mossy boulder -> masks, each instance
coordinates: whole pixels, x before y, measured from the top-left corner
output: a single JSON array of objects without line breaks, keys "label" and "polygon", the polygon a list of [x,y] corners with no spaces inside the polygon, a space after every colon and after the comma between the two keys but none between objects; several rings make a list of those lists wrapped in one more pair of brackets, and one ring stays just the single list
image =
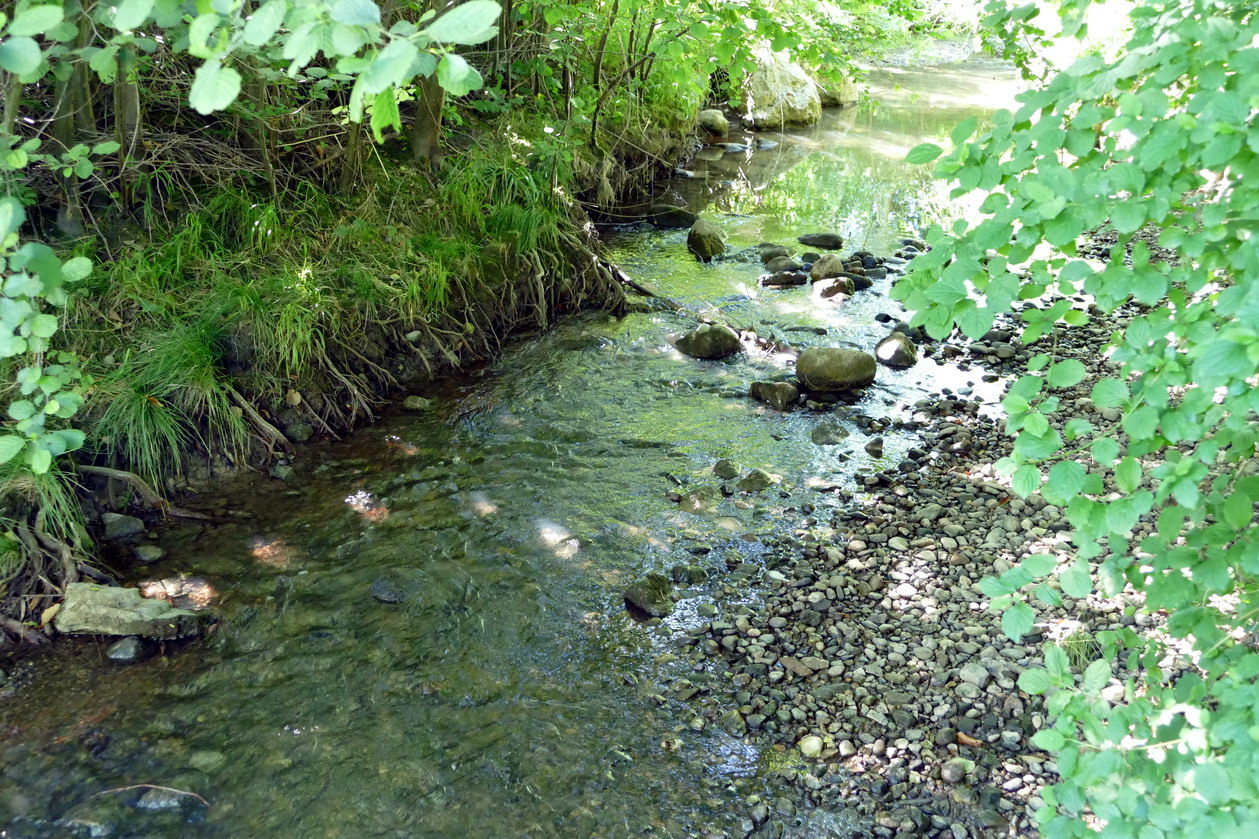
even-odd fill
[{"label": "mossy boulder", "polygon": [[738,335],[734,330],[723,325],[703,324],[680,338],[675,345],[681,352],[695,358],[714,360],[728,357],[741,351],[742,345]]},{"label": "mossy boulder", "polygon": [[729,121],[720,109],[705,109],[698,114],[698,125],[705,133],[713,137],[722,138],[727,136],[729,129]]},{"label": "mossy boulder", "polygon": [[651,617],[664,617],[672,613],[674,606],[672,596],[673,584],[669,578],[657,573],[651,573],[627,587],[623,595],[626,603]]},{"label": "mossy boulder", "polygon": [[797,378],[806,389],[818,392],[828,392],[843,391],[867,386],[874,381],[877,368],[876,358],[868,352],[844,348],[826,347],[816,347],[804,350],[797,359],[796,368]]},{"label": "mossy boulder", "polygon": [[144,598],[137,589],[104,586],[91,583],[72,583],[66,587],[64,600],[54,618],[55,629],[64,634],[86,634],[141,637],[167,640],[199,635],[217,618],[210,612],[178,609],[165,600]]},{"label": "mossy boulder", "polygon": [[708,262],[725,252],[725,243],[720,229],[710,221],[700,218],[692,226],[688,234],[687,243],[688,248],[701,262]]}]

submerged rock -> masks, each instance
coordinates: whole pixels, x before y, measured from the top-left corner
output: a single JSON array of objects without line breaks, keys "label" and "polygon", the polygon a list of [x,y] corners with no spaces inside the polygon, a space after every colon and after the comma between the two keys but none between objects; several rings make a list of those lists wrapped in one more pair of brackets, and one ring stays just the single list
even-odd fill
[{"label": "submerged rock", "polygon": [[843,107],[859,102],[860,94],[858,89],[851,79],[842,76],[837,81],[826,83],[818,82],[819,96],[823,107]]},{"label": "submerged rock", "polygon": [[156,545],[147,544],[136,547],[135,552],[136,559],[140,562],[146,564],[152,564],[158,562],[164,557],[165,553],[163,549]]},{"label": "submerged rock", "polygon": [[757,55],[757,67],[749,77],[745,93],[747,108],[747,122],[758,127],[778,127],[786,125],[807,125],[817,122],[821,116],[821,101],[815,82],[801,66],[788,59],[785,53],[775,53],[765,50]]},{"label": "submerged rock", "polygon": [[725,137],[729,130],[729,121],[720,109],[705,109],[698,114],[698,126],[710,135],[717,137]]},{"label": "submerged rock", "polygon": [[665,576],[655,573],[650,573],[640,580],[630,585],[624,592],[623,596],[626,603],[652,617],[664,617],[672,613],[674,606],[672,598],[672,582]]},{"label": "submerged rock", "polygon": [[743,348],[738,335],[735,331],[723,325],[703,324],[680,338],[675,345],[681,352],[693,357],[703,359],[720,359],[736,354]]},{"label": "submerged rock", "polygon": [[174,639],[201,634],[216,618],[211,612],[177,609],[165,600],[144,598],[136,589],[101,586],[93,583],[73,583],[66,587],[64,600],[54,619],[55,628],[64,634],[86,634],[132,636],[159,639]]},{"label": "submerged rock", "polygon": [[832,250],[836,250],[842,248],[844,239],[838,234],[834,233],[812,233],[799,236],[798,239],[799,242],[809,247],[814,247]]},{"label": "submerged rock", "polygon": [[744,492],[757,492],[762,491],[777,483],[779,479],[775,476],[762,469],[753,469],[736,484],[736,488]]},{"label": "submerged rock", "polygon": [[132,636],[124,638],[110,645],[105,651],[105,655],[109,660],[121,663],[135,663],[143,660],[151,655],[152,647],[140,638]]},{"label": "submerged rock", "polygon": [[712,470],[717,477],[728,480],[736,478],[739,473],[738,466],[732,461],[728,459],[720,459],[713,465]]},{"label": "submerged rock", "polygon": [[821,737],[814,735],[807,735],[798,741],[798,746],[802,755],[808,758],[814,758],[820,756],[824,747],[824,742]]},{"label": "submerged rock", "polygon": [[874,381],[877,365],[874,356],[866,352],[844,348],[822,347],[805,349],[796,361],[796,376],[807,389],[820,392],[842,391],[866,386]]},{"label": "submerged rock", "polygon": [[104,534],[106,539],[117,539],[130,537],[143,533],[145,528],[143,521],[135,517],[108,512],[103,514],[101,518],[104,526]]},{"label": "submerged rock", "polygon": [[433,406],[433,401],[429,399],[415,395],[410,395],[405,398],[403,402],[403,407],[408,410],[417,411],[421,411],[429,409]]},{"label": "submerged rock", "polygon": [[749,397],[780,411],[787,411],[800,395],[796,386],[788,382],[770,382],[758,381],[751,384],[749,388]]},{"label": "submerged rock", "polygon": [[875,354],[879,361],[890,367],[897,368],[906,368],[914,365],[918,359],[918,352],[917,347],[911,338],[905,333],[898,331],[894,331],[876,345]]},{"label": "submerged rock", "polygon": [[827,419],[813,429],[810,436],[813,443],[822,446],[837,445],[849,437],[849,432],[835,421]]},{"label": "submerged rock", "polygon": [[688,249],[702,262],[708,262],[725,251],[725,244],[720,228],[703,218],[697,220],[691,228],[687,240]]},{"label": "submerged rock", "polygon": [[797,271],[785,271],[775,273],[769,276],[763,277],[761,281],[763,285],[772,286],[798,286],[805,285],[809,279],[808,275]]},{"label": "submerged rock", "polygon": [[379,602],[387,604],[396,604],[404,601],[405,596],[400,586],[395,581],[383,576],[375,579],[371,584],[369,590],[372,597]]}]

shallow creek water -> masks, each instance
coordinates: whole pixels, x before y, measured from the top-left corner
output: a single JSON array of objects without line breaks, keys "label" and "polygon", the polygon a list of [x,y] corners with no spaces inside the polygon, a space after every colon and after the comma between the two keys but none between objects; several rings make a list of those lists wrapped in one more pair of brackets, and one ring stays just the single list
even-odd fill
[{"label": "shallow creek water", "polygon": [[[523,341],[497,362],[434,390],[434,410],[391,414],[342,442],[301,451],[292,486],[258,476],[231,484],[220,504],[248,515],[223,526],[172,525],[158,538],[167,558],[132,579],[192,576],[205,580],[225,621],[210,638],[138,665],[111,665],[93,640],[63,640],[61,653],[36,660],[14,695],[0,700],[0,837],[247,837],[678,836],[739,829],[749,793],[775,794],[762,783],[767,756],[712,726],[694,732],[683,704],[657,701],[662,679],[686,674],[671,635],[699,622],[694,609],[728,581],[727,564],[761,562],[765,542],[800,525],[804,500],[824,510],[834,495],[816,491],[872,464],[856,429],[844,446],[814,446],[809,435],[820,413],[779,414],[744,397],[748,381],[782,375],[787,360],[752,350],[732,362],[698,362],[679,355],[669,342],[694,324],[694,312],[714,314],[759,330],[772,329],[798,346],[836,343],[869,348],[888,330],[873,315],[900,309],[886,297],[888,279],[837,307],[807,289],[759,289],[756,261],[697,265],[685,250],[685,230],[614,234],[613,255],[626,270],[692,311],[577,317],[539,338]],[[902,156],[924,138],[940,141],[966,115],[984,115],[1014,94],[1011,72],[975,61],[928,68],[890,68],[871,77],[879,106],[829,111],[817,127],[758,135],[779,145],[757,153],[705,154],[692,167],[700,177],[661,185],[722,226],[733,249],[816,231],[839,231],[854,246],[885,255],[926,224],[968,211]],[[781,475],[784,483],[741,508],[732,497],[711,515],[684,514],[665,495],[677,486],[717,485],[708,469],[721,456]],[[704,564],[713,581],[683,590],[677,613],[658,627],[638,623],[626,613],[619,593],[636,577],[681,563]],[[883,370],[856,408],[886,417],[941,386],[967,387],[966,375],[926,361],[908,371]],[[799,836],[843,835],[843,813],[802,813],[791,829]],[[405,602],[378,603],[370,588],[382,576]],[[893,464],[913,440],[888,437],[885,458]]]}]

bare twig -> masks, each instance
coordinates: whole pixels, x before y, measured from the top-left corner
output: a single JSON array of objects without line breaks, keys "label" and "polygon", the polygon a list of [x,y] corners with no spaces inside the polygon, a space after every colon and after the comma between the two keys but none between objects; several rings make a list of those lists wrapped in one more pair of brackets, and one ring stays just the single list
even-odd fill
[{"label": "bare twig", "polygon": [[96,475],[125,482],[139,494],[146,505],[162,510],[164,514],[176,517],[207,521],[213,521],[211,517],[201,513],[182,509],[171,504],[155,492],[137,475],[128,471],[82,464],[75,464],[76,470],[82,473]]},{"label": "bare twig", "polygon": [[181,795],[192,797],[196,799],[207,807],[211,806],[210,802],[200,795],[192,792],[154,784],[142,783],[105,790],[95,793],[92,797],[108,794],[134,790],[137,789],[153,789],[166,791]]}]

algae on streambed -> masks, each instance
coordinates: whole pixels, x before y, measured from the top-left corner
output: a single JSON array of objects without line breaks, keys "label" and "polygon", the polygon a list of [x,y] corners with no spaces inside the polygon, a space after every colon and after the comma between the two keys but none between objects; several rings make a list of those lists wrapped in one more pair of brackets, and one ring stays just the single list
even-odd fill
[{"label": "algae on streambed", "polygon": [[[142,573],[160,577],[191,573],[210,581],[226,620],[211,638],[149,663],[122,668],[102,661],[94,641],[62,641],[65,654],[40,660],[0,711],[7,738],[0,770],[0,817],[9,837],[93,836],[94,824],[116,837],[523,836],[740,835],[759,804],[792,836],[848,835],[844,812],[795,812],[771,770],[790,768],[659,689],[688,677],[700,692],[717,673],[696,673],[675,646],[675,633],[702,625],[704,604],[756,605],[756,578],[775,557],[774,543],[804,518],[803,505],[836,505],[839,497],[809,487],[851,487],[851,474],[874,463],[897,463],[912,440],[889,435],[881,462],[864,451],[868,437],[837,412],[852,434],[841,445],[814,446],[810,431],[826,414],[774,412],[744,397],[749,380],[786,375],[786,358],[756,351],[727,362],[698,362],[680,356],[669,341],[694,322],[687,313],[641,312],[619,320],[597,315],[574,319],[437,391],[432,411],[394,414],[336,444],[302,452],[291,487],[259,477],[237,479],[201,505],[245,510],[250,517],[225,526],[176,525],[161,535],[166,558]],[[934,108],[928,86],[917,103],[889,100],[877,112],[831,111],[816,128],[774,136],[799,162],[761,178],[756,160],[731,170],[736,187],[715,190],[709,213],[736,247],[837,229],[855,246],[886,253],[894,236],[956,211],[919,168],[900,163],[903,150],[993,106],[987,93]],[[677,232],[619,235],[614,255],[630,272],[682,303],[757,327],[826,329],[826,334],[787,332],[794,344],[872,344],[887,331],[873,315],[899,309],[885,297],[889,279],[837,306],[812,297],[808,289],[759,289],[756,263],[695,264]],[[683,563],[701,565],[711,580],[684,588],[675,614],[657,624],[638,624],[626,614],[620,593],[634,578]],[[967,386],[965,375],[927,360],[905,371],[884,370],[855,407],[872,417],[890,416],[931,389]],[[666,497],[671,489],[717,486],[709,467],[722,457],[783,476],[781,488],[720,501],[714,514],[686,514]],[[402,601],[383,604],[371,592],[383,577]],[[923,73],[901,78],[904,89],[948,77]],[[152,789],[145,784],[196,793],[206,799]]]}]

